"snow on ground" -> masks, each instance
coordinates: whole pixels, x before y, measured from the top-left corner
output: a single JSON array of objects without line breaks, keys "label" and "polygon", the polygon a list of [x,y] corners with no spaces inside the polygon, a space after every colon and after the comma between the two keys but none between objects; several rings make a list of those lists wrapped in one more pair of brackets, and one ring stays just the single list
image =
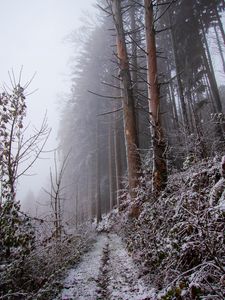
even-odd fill
[{"label": "snow on ground", "polygon": [[109,237],[109,283],[108,288],[110,296],[109,299],[112,300],[141,300],[154,299],[154,289],[150,290],[138,276],[138,271],[127,251],[125,248],[123,243],[118,235],[114,234],[110,234]]},{"label": "snow on ground", "polygon": [[97,299],[97,295],[96,288],[97,290],[97,285],[96,281],[98,277],[100,263],[102,255],[102,250],[105,245],[107,241],[107,237],[101,234],[98,239],[92,250],[84,255],[79,265],[69,271],[68,275],[64,282],[64,287],[61,296],[57,299],[66,300],[70,300],[77,299],[82,300],[86,299],[91,300]]},{"label": "snow on ground", "polygon": [[119,236],[115,234],[110,234],[107,236],[102,234],[98,236],[97,241],[92,250],[85,254],[79,265],[70,270],[64,282],[64,287],[61,294],[57,299],[64,300],[95,300],[99,299],[106,300],[142,300],[155,300],[154,291],[148,288],[141,279],[138,278],[138,271]]}]

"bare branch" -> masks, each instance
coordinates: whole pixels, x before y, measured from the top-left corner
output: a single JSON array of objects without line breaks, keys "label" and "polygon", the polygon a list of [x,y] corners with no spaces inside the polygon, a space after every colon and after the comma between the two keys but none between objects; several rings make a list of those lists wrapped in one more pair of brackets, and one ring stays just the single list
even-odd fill
[{"label": "bare branch", "polygon": [[123,107],[121,107],[115,110],[103,113],[95,115],[97,116],[101,116],[110,114],[123,110]]},{"label": "bare branch", "polygon": [[110,99],[118,99],[116,100],[120,99],[123,99],[123,97],[119,96],[112,96],[102,95],[89,90],[87,91],[92,94],[103,98]]}]

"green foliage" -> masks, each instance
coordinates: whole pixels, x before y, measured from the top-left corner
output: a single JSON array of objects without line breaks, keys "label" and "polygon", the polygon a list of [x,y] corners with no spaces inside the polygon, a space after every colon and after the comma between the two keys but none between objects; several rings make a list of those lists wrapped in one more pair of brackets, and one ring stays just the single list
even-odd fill
[{"label": "green foliage", "polygon": [[29,218],[25,217],[20,214],[20,206],[19,202],[13,201],[7,201],[2,204],[0,211],[0,248],[5,257],[25,255],[29,253],[33,246],[34,242],[34,232]]},{"label": "green foliage", "polygon": [[0,212],[0,246],[1,254],[3,254],[0,259],[4,257],[10,258],[10,257],[29,253],[34,241],[34,233],[29,218],[23,216],[20,212],[20,206],[19,202],[15,200],[16,190],[16,182],[18,174],[18,168],[21,156],[21,145],[23,138],[23,134],[22,130],[23,126],[23,120],[26,114],[26,106],[25,101],[24,90],[19,84],[14,86],[10,92],[3,91],[0,95],[0,103],[1,107],[0,112],[0,143],[1,147],[0,152],[1,165],[0,163],[1,175],[1,189]]}]

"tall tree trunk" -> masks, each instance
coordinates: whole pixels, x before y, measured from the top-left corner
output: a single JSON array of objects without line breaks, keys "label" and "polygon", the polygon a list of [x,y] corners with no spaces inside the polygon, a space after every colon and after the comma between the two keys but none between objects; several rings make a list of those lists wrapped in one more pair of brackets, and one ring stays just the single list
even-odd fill
[{"label": "tall tree trunk", "polygon": [[98,223],[102,220],[102,216],[101,199],[100,182],[100,159],[99,154],[100,156],[99,138],[99,126],[98,121],[97,119],[96,132],[96,205],[97,223]]},{"label": "tall tree trunk", "polygon": [[[173,121],[173,125],[174,129],[179,130],[179,122],[177,110],[175,97],[174,94],[174,88],[173,81],[171,80],[169,80],[169,84],[168,89],[169,97],[172,108]],[[170,74],[171,74],[171,68],[167,59],[167,73]]]},{"label": "tall tree trunk", "polygon": [[[114,116],[114,144],[115,162],[115,168],[116,186],[116,202],[118,209],[120,204],[119,197],[119,191],[121,188],[121,177],[122,173],[121,162],[121,153],[119,137],[118,118],[116,113]],[[119,107],[115,106],[115,110],[116,109]]]},{"label": "tall tree trunk", "polygon": [[204,81],[205,85],[207,88],[207,94],[208,98],[210,101],[210,107],[212,112],[216,112],[215,104],[214,101],[212,92],[211,87],[209,82],[209,78],[208,78],[207,74],[204,74]]},{"label": "tall tree trunk", "polygon": [[[91,216],[92,222],[97,214],[96,208],[95,189],[95,180],[91,180],[90,183],[90,192],[91,208]],[[96,174],[95,167],[96,164],[95,159],[91,159],[90,165],[91,163],[90,170],[90,177],[91,179],[95,178]]]},{"label": "tall tree trunk", "polygon": [[176,48],[177,46],[176,44],[174,32],[172,27],[172,23],[170,13],[168,13],[169,23],[169,27],[171,28],[170,33],[172,46],[173,50],[174,60],[175,64],[177,81],[179,98],[180,100],[180,104],[183,120],[183,125],[186,133],[188,134],[190,133],[188,119],[187,111],[185,103],[184,91],[183,86],[181,79],[181,71],[179,66],[177,50]]},{"label": "tall tree trunk", "polygon": [[76,189],[75,194],[76,192],[75,196],[76,194],[75,199],[75,227],[77,230],[78,226],[78,209],[79,193],[79,184],[77,181],[76,185]]},{"label": "tall tree trunk", "polygon": [[58,204],[58,236],[61,240],[62,232],[62,216],[61,203],[61,199],[59,193],[58,196],[58,202],[57,200]]},{"label": "tall tree trunk", "polygon": [[90,219],[91,213],[91,203],[90,205],[91,201],[90,188],[90,182],[91,184],[90,180],[91,182],[89,175],[89,168],[90,170],[89,164],[86,164],[86,180],[87,184],[85,185],[87,185],[86,192],[86,199],[85,210],[86,208],[85,215],[85,221],[88,221]]},{"label": "tall tree trunk", "polygon": [[112,4],[112,8],[113,14],[116,30],[116,35],[117,53],[119,61],[120,74],[122,81],[121,80],[123,91],[122,89],[123,103],[124,129],[125,133],[126,147],[128,174],[129,189],[131,197],[134,199],[136,197],[136,193],[134,189],[138,186],[139,182],[140,162],[140,156],[138,152],[137,145],[138,144],[136,126],[134,106],[134,101],[132,85],[128,58],[124,32],[121,8],[121,1],[117,0],[111,0]]},{"label": "tall tree trunk", "polygon": [[[206,146],[203,139],[203,131],[201,123],[197,111],[196,113],[196,109],[194,107],[194,103],[198,103],[195,101],[194,100],[192,94],[194,94],[191,89],[191,87],[188,83],[187,85],[187,96],[189,100],[191,112],[192,112],[193,120],[193,125],[192,123],[193,129],[193,131],[194,133],[195,131],[197,140],[195,142],[195,155],[196,155],[201,159],[205,158],[207,155],[207,151]],[[190,116],[191,118],[191,113]]]},{"label": "tall tree trunk", "polygon": [[[218,88],[216,80],[214,71],[211,57],[207,40],[204,28],[204,26],[201,21],[200,23],[201,25],[203,39],[205,46],[205,49],[204,49],[203,43],[200,44],[202,44],[201,49],[202,47],[202,55],[203,63],[206,69],[206,70],[209,80],[215,103],[217,112],[222,112],[222,106],[221,102]],[[205,50],[206,49],[206,52],[205,54]]]},{"label": "tall tree trunk", "polygon": [[146,35],[147,57],[147,64],[148,72],[147,76],[148,88],[149,105],[150,115],[152,127],[153,149],[153,191],[157,194],[166,187],[167,179],[167,169],[165,153],[166,151],[166,147],[165,140],[163,134],[163,130],[161,125],[160,110],[160,95],[158,82],[157,69],[156,45],[155,40],[155,36],[153,10],[153,5],[152,0],[144,0],[145,10],[145,19]]},{"label": "tall tree trunk", "polygon": [[113,146],[112,125],[111,123],[112,119],[110,115],[110,119],[108,131],[108,160],[109,168],[108,166],[109,176],[109,210],[112,211],[114,202],[113,183]]},{"label": "tall tree trunk", "polygon": [[138,70],[137,53],[137,43],[138,45],[137,36],[136,20],[135,15],[135,3],[132,2],[134,1],[130,1],[131,8],[130,11],[131,33],[132,44],[131,45],[131,76],[133,93],[135,109],[136,124],[137,132],[137,147],[139,147],[139,117],[138,102],[137,95],[138,97],[137,91],[138,93],[138,81],[137,74]]},{"label": "tall tree trunk", "polygon": [[219,51],[223,66],[223,70],[225,74],[225,60],[223,55],[223,51],[222,49],[220,40],[219,35],[217,31],[217,28],[214,24],[214,30],[216,37],[218,47]]},{"label": "tall tree trunk", "polygon": [[174,89],[173,85],[170,81],[168,91],[171,105],[172,105],[173,124],[174,129],[178,130],[179,133],[179,123],[177,110],[175,97],[174,95],[174,91],[173,93]]},{"label": "tall tree trunk", "polygon": [[[194,118],[192,106],[193,106],[192,101],[191,94],[189,90],[187,88],[187,108],[189,123],[189,129],[191,133],[193,133],[195,129],[194,124]],[[187,146],[188,147],[190,146],[188,140],[186,144]],[[186,148],[187,150],[187,154],[189,153],[188,148]]]},{"label": "tall tree trunk", "polygon": [[204,50],[203,48],[202,55],[203,63],[204,63],[208,77],[212,92],[214,100],[216,107],[216,111],[218,112],[222,112],[222,106],[221,102],[218,88],[214,72],[212,71],[211,70],[208,59]]},{"label": "tall tree trunk", "polygon": [[225,35],[222,22],[221,19],[221,18],[218,11],[216,4],[214,9],[218,24],[219,28],[220,29],[224,44],[225,44]]}]

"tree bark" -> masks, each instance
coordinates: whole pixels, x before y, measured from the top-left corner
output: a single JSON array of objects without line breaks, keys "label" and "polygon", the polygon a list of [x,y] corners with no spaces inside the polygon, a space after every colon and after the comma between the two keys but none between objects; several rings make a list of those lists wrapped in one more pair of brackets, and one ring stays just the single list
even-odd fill
[{"label": "tree bark", "polygon": [[[119,132],[117,114],[115,114],[114,117],[114,144],[115,162],[115,169],[116,187],[116,202],[118,209],[120,204],[119,197],[119,191],[121,188],[121,177],[122,173],[121,162],[121,152],[119,138]],[[115,104],[115,109],[117,109],[117,107]]]},{"label": "tree bark", "polygon": [[77,230],[78,226],[78,209],[79,193],[79,184],[77,181],[76,185],[76,189],[75,194],[76,192],[75,196],[76,194],[75,199],[75,227]]},{"label": "tree bark", "polygon": [[153,5],[152,0],[144,0],[145,10],[145,19],[146,35],[147,57],[147,64],[148,72],[147,76],[148,88],[149,105],[151,124],[153,143],[153,192],[157,194],[165,188],[167,181],[167,169],[165,153],[166,151],[166,146],[162,128],[161,124],[160,111],[160,95],[158,82],[157,69],[156,45],[155,40],[155,32],[153,22],[154,22],[153,15]]},{"label": "tree bark", "polygon": [[[202,43],[202,55],[203,63],[206,69],[212,92],[216,107],[217,112],[222,112],[222,106],[221,102],[218,88],[216,80],[214,71],[211,57],[208,45],[207,39],[205,33],[203,23],[202,26],[202,33],[204,44],[205,44],[206,52]],[[206,54],[207,52],[207,56]]]},{"label": "tree bark", "polygon": [[220,29],[224,44],[225,44],[225,35],[222,22],[217,8],[215,4],[215,9],[214,9],[218,24],[219,28]]},{"label": "tree bark", "polygon": [[[201,42],[202,56],[203,63],[206,69],[207,75],[210,83],[211,89],[213,96],[217,112],[222,112],[222,106],[221,102],[218,88],[217,84],[213,67],[213,65],[210,52],[206,35],[204,25],[200,18],[201,31],[203,39],[203,42]],[[205,49],[204,47],[205,44]]]},{"label": "tree bark", "polygon": [[100,182],[100,163],[99,152],[100,154],[99,145],[99,126],[98,121],[97,119],[96,132],[96,211],[97,223],[101,222],[102,218],[101,203],[101,199]]},{"label": "tree bark", "polygon": [[[169,95],[170,103],[172,107],[173,122],[173,125],[174,129],[179,130],[179,123],[178,114],[177,110],[175,97],[173,92],[174,90],[174,88],[172,80],[169,81],[168,91]],[[167,59],[167,73],[170,74],[171,74],[171,68]]]},{"label": "tree bark", "polygon": [[179,67],[178,56],[176,48],[176,43],[174,34],[172,26],[171,18],[170,13],[168,13],[169,23],[169,27],[171,28],[170,32],[172,45],[174,58],[175,65],[177,76],[178,94],[179,94],[180,104],[183,120],[183,125],[187,134],[190,134],[188,119],[187,111],[185,103],[184,92],[183,85],[181,79],[181,71]]},{"label": "tree bark", "polygon": [[112,125],[111,123],[112,119],[110,115],[110,119],[108,131],[108,160],[109,168],[108,166],[109,176],[109,210],[112,211],[114,202],[113,183],[113,146]]},{"label": "tree bark", "polygon": [[217,28],[214,24],[214,31],[215,33],[218,46],[218,48],[221,58],[223,66],[223,70],[225,74],[225,60],[223,55],[223,51],[221,45],[219,35],[217,31]]},{"label": "tree bark", "polygon": [[136,198],[136,193],[134,189],[138,186],[139,182],[140,162],[140,156],[138,152],[137,146],[138,144],[136,126],[134,106],[134,100],[132,86],[130,71],[124,32],[121,8],[121,1],[117,0],[111,0],[113,14],[116,30],[116,35],[117,53],[119,62],[120,74],[122,86],[123,106],[124,126],[126,145],[127,165],[128,169],[128,173],[129,191],[132,199]]},{"label": "tree bark", "polygon": [[135,110],[136,125],[137,133],[137,146],[138,148],[140,144],[139,141],[140,137],[139,136],[139,122],[140,116],[139,118],[138,102],[137,96],[138,88],[138,79],[137,74],[138,70],[137,51],[137,33],[135,13],[135,5],[131,0],[130,3],[131,7],[130,12],[131,34],[132,41],[133,41],[131,45],[131,76],[133,93]]}]

